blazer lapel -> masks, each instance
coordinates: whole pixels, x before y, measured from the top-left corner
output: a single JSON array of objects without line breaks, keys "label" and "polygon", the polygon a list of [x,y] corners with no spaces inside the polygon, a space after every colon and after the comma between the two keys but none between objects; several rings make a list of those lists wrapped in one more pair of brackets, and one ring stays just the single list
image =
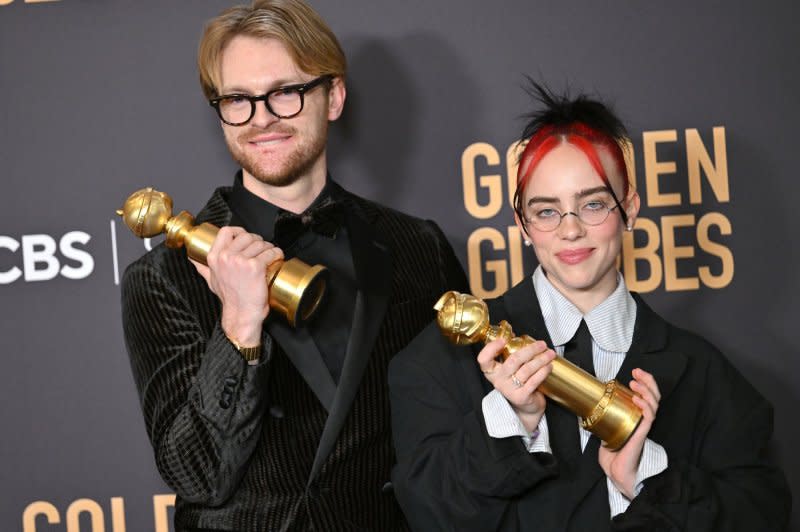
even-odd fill
[{"label": "blazer lapel", "polygon": [[637,316],[632,345],[621,366],[615,378],[623,384],[628,385],[632,377],[631,373],[633,369],[640,368],[652,374],[659,388],[662,403],[676,385],[684,371],[687,363],[686,356],[680,353],[664,351],[667,341],[667,323],[648,307],[638,294],[632,294],[637,304]]},{"label": "blazer lapel", "polygon": [[336,386],[322,356],[308,331],[304,326],[293,329],[281,319],[268,320],[267,331],[278,343],[326,410],[330,413],[333,404],[336,391]]},{"label": "blazer lapel", "polygon": [[346,223],[358,286],[353,319],[340,380],[327,421],[324,428],[309,479],[309,483],[315,478],[323,464],[334,447],[351,407],[367,365],[387,308],[391,289],[392,270],[391,257],[388,248],[373,230],[369,222],[360,216],[355,209],[348,209],[346,216]]}]

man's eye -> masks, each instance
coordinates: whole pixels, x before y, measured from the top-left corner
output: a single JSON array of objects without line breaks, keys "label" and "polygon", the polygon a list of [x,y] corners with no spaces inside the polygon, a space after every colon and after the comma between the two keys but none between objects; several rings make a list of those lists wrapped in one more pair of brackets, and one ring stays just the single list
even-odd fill
[{"label": "man's eye", "polygon": [[239,95],[234,95],[224,99],[223,102],[224,105],[233,106],[245,105],[248,101],[246,97]]},{"label": "man's eye", "polygon": [[298,93],[297,88],[283,88],[275,91],[270,94],[271,99],[281,100],[288,99],[293,99],[297,97]]}]

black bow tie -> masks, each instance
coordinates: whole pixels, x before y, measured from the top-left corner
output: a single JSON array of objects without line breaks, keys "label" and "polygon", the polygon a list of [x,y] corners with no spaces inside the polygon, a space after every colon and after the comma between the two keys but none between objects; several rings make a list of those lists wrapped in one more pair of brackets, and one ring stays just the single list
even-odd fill
[{"label": "black bow tie", "polygon": [[309,230],[319,235],[329,238],[334,238],[343,221],[343,215],[339,203],[329,195],[313,204],[303,213],[295,214],[284,210],[280,210],[275,220],[273,241],[280,247],[284,249],[289,247],[305,232]]}]

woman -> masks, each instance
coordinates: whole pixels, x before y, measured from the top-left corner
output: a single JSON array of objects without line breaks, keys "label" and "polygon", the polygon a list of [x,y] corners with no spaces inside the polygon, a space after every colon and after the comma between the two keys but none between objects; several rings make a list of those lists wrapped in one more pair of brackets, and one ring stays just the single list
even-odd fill
[{"label": "woman", "polygon": [[[772,408],[714,347],[700,337],[666,323],[635,294],[629,293],[616,265],[624,230],[632,231],[639,209],[639,196],[629,184],[622,148],[626,133],[621,121],[603,104],[583,96],[573,99],[557,96],[534,83],[533,93],[544,108],[533,115],[521,138],[528,143],[520,158],[515,202],[516,224],[540,263],[533,276],[489,303],[491,323],[508,320],[517,334],[527,334],[540,340],[501,362],[502,339],[482,347],[453,347],[432,324],[390,366],[394,437],[398,462],[393,474],[394,490],[414,530],[446,530],[781,530],[787,525],[790,503],[785,478],[763,456],[772,431]],[[543,396],[537,389],[552,370],[551,360],[565,354],[605,381],[615,378],[630,385],[643,420],[626,444],[615,453],[600,445],[597,438],[579,427],[578,417]]]}]

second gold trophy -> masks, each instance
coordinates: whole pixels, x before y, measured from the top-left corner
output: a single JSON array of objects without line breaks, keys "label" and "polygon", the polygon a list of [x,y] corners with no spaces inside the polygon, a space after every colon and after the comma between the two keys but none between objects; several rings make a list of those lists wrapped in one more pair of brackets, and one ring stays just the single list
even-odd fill
[{"label": "second gold trophy", "polygon": [[[546,396],[581,417],[581,425],[587,430],[598,436],[609,449],[616,450],[623,446],[641,421],[642,413],[632,400],[634,392],[614,379],[605,383],[560,356],[552,361],[553,368],[551,373],[538,388]],[[515,336],[509,323],[503,320],[497,325],[490,325],[487,305],[484,301],[471,295],[451,291],[443,294],[434,307],[437,312],[437,324],[444,335],[453,343],[459,345],[469,345],[481,341],[488,343],[498,338],[507,340],[501,355],[504,360],[518,349],[536,341],[528,335]]]}]

